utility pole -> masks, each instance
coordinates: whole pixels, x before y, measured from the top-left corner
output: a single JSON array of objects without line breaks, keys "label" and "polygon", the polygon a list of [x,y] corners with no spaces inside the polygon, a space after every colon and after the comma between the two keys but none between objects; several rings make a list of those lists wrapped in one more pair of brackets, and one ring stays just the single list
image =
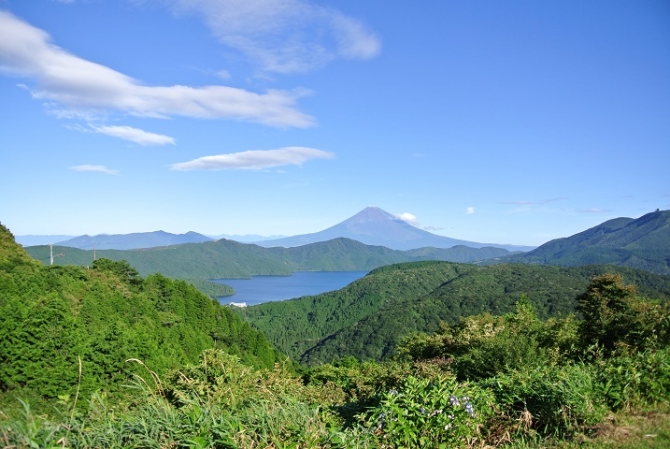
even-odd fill
[{"label": "utility pole", "polygon": [[53,244],[50,244],[50,265],[53,265],[54,260],[53,257]]}]

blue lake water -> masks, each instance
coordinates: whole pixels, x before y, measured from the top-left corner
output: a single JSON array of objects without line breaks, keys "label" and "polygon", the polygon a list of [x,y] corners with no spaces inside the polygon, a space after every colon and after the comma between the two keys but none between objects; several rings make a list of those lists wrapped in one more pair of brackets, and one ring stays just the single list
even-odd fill
[{"label": "blue lake water", "polygon": [[231,302],[244,303],[250,306],[272,301],[278,301],[337,290],[366,275],[368,271],[301,271],[289,276],[254,276],[250,279],[217,279],[212,281],[229,285],[234,288],[237,293],[231,296],[223,296],[218,298],[223,305]]}]

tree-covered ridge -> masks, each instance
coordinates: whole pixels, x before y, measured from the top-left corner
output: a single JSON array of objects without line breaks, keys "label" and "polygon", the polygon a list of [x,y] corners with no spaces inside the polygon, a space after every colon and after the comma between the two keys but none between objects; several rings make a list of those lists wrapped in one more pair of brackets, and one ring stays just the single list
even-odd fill
[{"label": "tree-covered ridge", "polygon": [[340,290],[319,295],[278,302],[271,302],[238,310],[243,317],[259,329],[283,351],[298,359],[307,351],[322,339],[358,322],[387,305],[422,296],[433,290],[447,280],[456,277],[463,272],[478,268],[471,265],[446,263],[418,262],[399,266],[395,265],[379,268]]},{"label": "tree-covered ridge", "polygon": [[311,364],[327,363],[347,356],[353,356],[361,360],[372,359],[379,360],[390,357],[401,338],[412,332],[434,332],[442,322],[453,323],[465,316],[487,313],[499,315],[511,312],[522,295],[526,295],[542,318],[569,314],[575,311],[576,297],[594,276],[608,272],[621,273],[626,280],[639,286],[639,292],[649,298],[670,300],[670,278],[643,271],[617,267],[594,266],[569,268],[518,264],[504,264],[486,267],[442,262],[419,262],[384,267],[372,272],[339,291],[281,302],[263,304],[238,311],[242,316],[267,335],[270,340],[282,350],[304,363]]},{"label": "tree-covered ridge", "polygon": [[[223,239],[218,241],[136,250],[98,250],[94,252],[58,246],[53,246],[54,264],[90,265],[95,257],[103,257],[115,260],[126,260],[143,275],[159,273],[169,277],[185,279],[249,278],[253,275],[289,275],[295,271],[338,271],[371,270],[381,266],[404,262],[424,260],[444,260],[458,262],[473,262],[492,257],[499,257],[510,253],[506,250],[488,247],[482,248],[455,247],[446,249],[424,248],[419,250],[397,251],[383,247],[366,245],[346,238],[337,239],[291,248],[266,248],[252,244],[245,244]],[[50,248],[46,246],[36,246],[25,249],[31,256],[47,264],[50,259]]]},{"label": "tree-covered ridge", "polygon": [[0,223],[0,270],[12,270],[18,267],[36,267],[40,265],[37,261],[33,260],[21,246],[16,244],[14,237],[9,229]]},{"label": "tree-covered ridge", "polygon": [[[646,270],[660,274],[670,274],[670,211],[662,211],[658,210],[636,219],[626,218],[619,218],[608,221],[570,237],[550,241],[528,253],[502,257],[501,262],[513,262],[569,266],[593,264],[611,264]],[[496,263],[496,260],[483,263]]]},{"label": "tree-covered ridge", "polygon": [[143,277],[126,262],[107,259],[96,260],[89,269],[76,266],[42,266],[27,256],[21,247],[14,243],[11,233],[3,227],[0,234],[0,392],[31,391],[48,398],[70,393],[78,382],[80,365],[82,372],[81,391],[88,393],[100,388],[114,389],[127,380],[133,367],[125,360],[138,358],[159,373],[196,361],[202,351],[209,348],[220,348],[255,366],[270,366],[284,358],[262,334],[252,328],[227,308],[201,293],[193,286],[183,281],[175,281],[159,274]]}]

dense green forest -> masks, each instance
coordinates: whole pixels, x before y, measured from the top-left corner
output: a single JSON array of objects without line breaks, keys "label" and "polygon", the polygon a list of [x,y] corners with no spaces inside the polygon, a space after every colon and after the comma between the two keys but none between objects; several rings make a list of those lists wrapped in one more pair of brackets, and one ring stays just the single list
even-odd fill
[{"label": "dense green forest", "polygon": [[499,315],[513,311],[517,301],[525,294],[541,318],[565,316],[575,311],[577,294],[584,289],[592,277],[608,272],[621,273],[627,281],[637,285],[641,294],[649,298],[670,301],[670,278],[643,271],[620,267],[592,266],[570,268],[517,264],[510,264],[479,267],[474,265],[427,261],[386,266],[375,270],[341,290],[287,301],[267,303],[239,310],[242,316],[260,330],[281,350],[304,363],[314,365],[350,356],[363,360],[370,359],[380,360],[392,356],[403,336],[415,331],[432,332],[438,329],[441,322],[454,323],[462,317],[484,313]]},{"label": "dense green forest", "polygon": [[141,360],[159,374],[197,360],[204,349],[218,348],[235,355],[250,366],[267,367],[285,359],[263,336],[227,308],[200,292],[193,285],[158,274],[143,277],[126,262],[102,258],[93,262],[89,268],[74,266],[45,266],[29,257],[5,227],[0,226],[0,402],[6,402],[18,394],[47,399],[75,393],[75,389],[85,395],[101,389],[117,391],[141,365],[126,362],[130,359]]}]

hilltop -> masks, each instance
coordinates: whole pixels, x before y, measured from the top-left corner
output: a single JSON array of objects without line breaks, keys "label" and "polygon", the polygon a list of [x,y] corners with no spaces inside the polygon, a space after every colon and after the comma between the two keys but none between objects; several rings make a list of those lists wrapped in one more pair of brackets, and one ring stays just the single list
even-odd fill
[{"label": "hilltop", "polygon": [[670,211],[657,210],[635,219],[624,217],[613,219],[569,237],[553,240],[542,245],[536,249],[524,254],[513,255],[501,258],[495,262],[510,262],[567,266],[574,266],[592,264],[609,264],[642,269],[661,274],[670,274]]},{"label": "hilltop", "polygon": [[189,243],[199,243],[213,240],[206,236],[191,231],[184,234],[174,234],[163,231],[125,234],[116,234],[112,235],[102,234],[94,236],[84,235],[55,243],[59,246],[71,247],[82,249],[114,249],[121,250],[136,249],[158,247]]}]

